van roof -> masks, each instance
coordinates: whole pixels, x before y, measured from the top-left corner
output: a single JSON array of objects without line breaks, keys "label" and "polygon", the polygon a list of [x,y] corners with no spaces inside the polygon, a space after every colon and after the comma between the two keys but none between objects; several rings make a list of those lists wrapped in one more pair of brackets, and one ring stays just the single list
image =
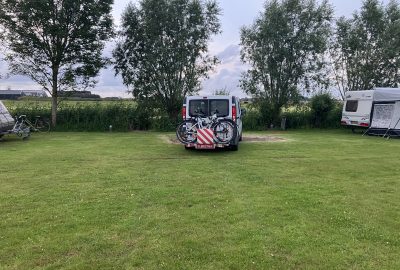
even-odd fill
[{"label": "van roof", "polygon": [[234,96],[224,96],[220,95],[216,96],[210,95],[205,95],[203,96],[188,96],[187,99],[230,99]]}]

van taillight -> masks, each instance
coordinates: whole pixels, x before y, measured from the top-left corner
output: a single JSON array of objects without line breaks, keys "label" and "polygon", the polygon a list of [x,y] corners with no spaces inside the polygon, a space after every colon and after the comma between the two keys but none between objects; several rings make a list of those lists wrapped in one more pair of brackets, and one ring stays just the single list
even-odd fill
[{"label": "van taillight", "polygon": [[182,119],[185,120],[186,120],[186,108],[184,105],[182,108]]},{"label": "van taillight", "polygon": [[232,120],[236,122],[237,117],[237,113],[236,106],[232,106]]}]

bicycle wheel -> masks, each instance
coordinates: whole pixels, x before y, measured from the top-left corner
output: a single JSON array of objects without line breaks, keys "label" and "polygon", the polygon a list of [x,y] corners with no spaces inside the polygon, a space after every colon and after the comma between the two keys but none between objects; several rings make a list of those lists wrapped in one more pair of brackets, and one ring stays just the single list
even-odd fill
[{"label": "bicycle wheel", "polygon": [[235,122],[231,120],[227,119],[222,119],[217,122],[213,127],[213,129],[214,135],[218,142],[224,144],[229,143],[235,140],[237,135],[237,126]]},{"label": "bicycle wheel", "polygon": [[49,132],[50,130],[50,123],[47,121],[43,119],[38,119],[35,124],[35,130],[41,132]]},{"label": "bicycle wheel", "polygon": [[179,124],[179,125],[176,131],[176,134],[179,141],[184,144],[192,143],[196,142],[197,138],[197,129],[196,122],[192,120],[186,120]]},{"label": "bicycle wheel", "polygon": [[30,136],[30,132],[31,132],[29,125],[24,121],[23,122],[19,124],[16,130],[16,135],[20,137],[26,137]]}]

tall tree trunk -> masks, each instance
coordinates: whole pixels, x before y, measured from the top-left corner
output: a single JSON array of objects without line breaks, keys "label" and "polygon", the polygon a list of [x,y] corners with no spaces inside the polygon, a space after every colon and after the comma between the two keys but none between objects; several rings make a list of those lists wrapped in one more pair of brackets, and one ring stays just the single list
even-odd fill
[{"label": "tall tree trunk", "polygon": [[52,75],[52,116],[51,114],[52,122],[52,127],[55,128],[57,123],[57,115],[58,97],[58,67],[53,67],[52,70],[53,74]]},{"label": "tall tree trunk", "polygon": [[53,91],[52,98],[52,104],[51,115],[52,123],[52,127],[56,127],[57,119],[57,102],[58,104],[57,97],[57,93],[53,94],[55,93]]}]

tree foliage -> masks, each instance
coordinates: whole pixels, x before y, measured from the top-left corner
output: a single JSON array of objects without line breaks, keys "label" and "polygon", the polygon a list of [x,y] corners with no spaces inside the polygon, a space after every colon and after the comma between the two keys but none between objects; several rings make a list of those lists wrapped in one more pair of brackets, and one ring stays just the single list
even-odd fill
[{"label": "tree foliage", "polygon": [[360,12],[353,13],[352,18],[347,19],[342,17],[337,21],[335,34],[330,48],[336,82],[343,98],[347,91],[372,89],[374,87],[395,87],[399,85],[400,81],[400,8],[398,2],[393,0],[385,7],[382,3],[377,0],[365,0]]},{"label": "tree foliage", "polygon": [[324,57],[327,47],[327,41],[331,29],[330,24],[332,16],[332,9],[325,0],[319,6],[315,0],[272,0],[266,2],[264,11],[251,26],[242,28],[241,33],[241,43],[242,47],[241,56],[242,60],[250,66],[249,70],[243,74],[241,85],[245,92],[253,96],[258,102],[265,121],[272,122],[277,120],[281,107],[297,100],[301,89],[310,90],[317,85],[325,85],[324,68],[325,61]]},{"label": "tree foliage", "polygon": [[25,75],[40,85],[52,95],[52,123],[56,125],[57,97],[59,90],[71,90],[93,86],[95,82],[93,78],[97,76],[100,69],[108,62],[101,56],[105,41],[112,35],[112,28],[111,7],[114,0],[37,0],[33,1],[17,0],[0,0],[1,5],[0,14],[0,21],[2,37],[5,41],[5,45],[7,49],[6,57],[11,73]]},{"label": "tree foliage", "polygon": [[216,96],[227,96],[231,95],[231,94],[230,90],[226,89],[228,88],[226,87],[218,89],[217,89],[213,91],[213,95]]},{"label": "tree foliage", "polygon": [[315,95],[311,98],[310,105],[312,112],[314,120],[314,126],[317,127],[322,127],[328,118],[330,112],[335,108],[336,102],[329,93],[320,93]]},{"label": "tree foliage", "polygon": [[125,85],[129,87],[137,101],[166,111],[172,120],[178,115],[183,97],[186,95],[195,93],[199,88],[201,78],[206,77],[208,73],[216,63],[216,58],[208,55],[208,43],[212,35],[219,33],[220,29],[219,17],[220,9],[215,1],[185,0],[141,0],[138,6],[129,3],[122,17],[122,29],[120,33],[120,39],[113,54],[116,61],[115,68],[116,72],[121,74]]}]

